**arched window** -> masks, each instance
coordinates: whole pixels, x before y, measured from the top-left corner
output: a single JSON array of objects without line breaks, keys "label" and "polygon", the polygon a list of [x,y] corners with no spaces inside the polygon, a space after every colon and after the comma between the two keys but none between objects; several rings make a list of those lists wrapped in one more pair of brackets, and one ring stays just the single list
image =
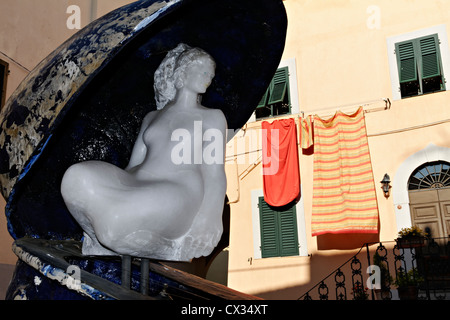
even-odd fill
[{"label": "arched window", "polygon": [[411,175],[408,184],[408,190],[436,189],[450,187],[450,163],[442,161],[432,162],[426,163],[417,168]]}]

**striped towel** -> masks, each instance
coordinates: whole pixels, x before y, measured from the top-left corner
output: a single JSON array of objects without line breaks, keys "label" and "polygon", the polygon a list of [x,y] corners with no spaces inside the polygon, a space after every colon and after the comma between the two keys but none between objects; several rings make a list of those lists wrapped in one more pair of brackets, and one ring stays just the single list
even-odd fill
[{"label": "striped towel", "polygon": [[363,109],[359,108],[357,112],[352,115],[348,115],[338,112],[330,120],[323,120],[316,116],[314,118],[314,171],[313,194],[312,225],[312,235],[315,236],[327,233],[378,233],[378,210],[372,169],[368,145]]}]

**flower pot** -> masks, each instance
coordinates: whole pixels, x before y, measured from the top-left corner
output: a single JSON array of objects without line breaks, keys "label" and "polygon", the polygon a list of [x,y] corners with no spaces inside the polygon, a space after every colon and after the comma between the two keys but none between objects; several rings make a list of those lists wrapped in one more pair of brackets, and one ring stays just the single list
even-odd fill
[{"label": "flower pot", "polygon": [[384,289],[374,289],[375,296],[376,300],[391,300],[391,296],[390,291],[389,289],[382,290]]},{"label": "flower pot", "polygon": [[400,300],[417,300],[418,298],[418,287],[416,286],[406,286],[402,287],[398,287],[398,293]]},{"label": "flower pot", "polygon": [[425,238],[423,237],[409,237],[405,238],[400,238],[396,239],[397,244],[398,248],[412,248],[423,247],[425,243]]}]

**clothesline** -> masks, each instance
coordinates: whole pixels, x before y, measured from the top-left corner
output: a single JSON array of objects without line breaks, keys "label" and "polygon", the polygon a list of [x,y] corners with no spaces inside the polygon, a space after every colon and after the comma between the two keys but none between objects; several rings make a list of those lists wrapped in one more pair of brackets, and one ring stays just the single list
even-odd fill
[{"label": "clothesline", "polygon": [[[380,111],[389,110],[391,106],[391,102],[389,98],[383,98],[379,99],[367,101],[358,103],[350,104],[339,106],[316,109],[308,112],[302,111],[298,114],[294,115],[298,119],[302,118],[303,119],[307,116],[311,115],[311,116],[318,112],[325,111],[346,109],[363,107],[363,109],[364,113],[376,112]],[[230,161],[234,159],[239,156],[243,156],[257,152],[261,152],[262,148],[244,152],[239,154],[235,154],[225,157],[226,161]],[[385,102],[385,107],[368,108],[364,108],[365,107],[381,102]],[[260,127],[248,127],[248,124],[247,124],[241,129],[245,132],[252,130],[260,130]],[[333,116],[337,111],[333,114],[323,116],[322,114],[321,118],[325,118]],[[314,117],[311,117],[311,121],[314,122]],[[301,145],[301,140],[296,144]],[[293,115],[285,115],[291,118]]]},{"label": "clothesline", "polygon": [[22,64],[17,61],[9,56],[5,53],[1,51],[0,52],[1,56],[2,55],[15,64],[24,70],[28,73],[32,72],[26,67]]},{"label": "clothesline", "polygon": [[[380,98],[382,99],[371,100],[358,103],[354,103],[345,105],[337,106],[322,108],[314,109],[311,111],[300,111],[299,116],[303,117],[320,113],[327,111],[334,111],[334,113],[328,116],[333,116],[337,112],[336,109],[341,111],[346,109],[363,107],[363,108],[374,104],[384,102],[385,106],[383,107],[379,107],[371,109],[364,109],[364,113],[387,110],[391,108],[391,103],[389,98]],[[326,117],[329,115],[321,115],[321,117]]]},{"label": "clothesline", "polygon": [[[391,102],[389,98],[383,98],[379,99],[373,100],[357,103],[354,103],[345,105],[330,107],[323,108],[319,109],[314,109],[311,111],[301,111],[297,114],[286,114],[276,118],[281,120],[284,116],[289,117],[295,116],[298,118],[305,118],[305,116],[314,115],[321,112],[334,110],[335,112],[332,114],[325,115],[321,115],[322,118],[326,118],[329,116],[333,116],[337,111],[341,111],[347,109],[354,108],[356,111],[359,107],[363,107],[364,113],[368,113],[389,110],[391,107]],[[242,129],[245,132],[249,130],[259,130],[261,127],[249,127],[247,122]],[[382,103],[380,102],[384,102],[385,106],[381,107],[371,108],[364,108],[377,103]],[[260,120],[272,120],[272,118],[268,118],[266,119],[257,119]]]},{"label": "clothesline", "polygon": [[[302,124],[298,121],[304,119],[299,114],[298,116],[294,118],[296,126],[298,126],[297,130],[299,138],[297,142],[297,146],[301,146],[302,144],[301,134],[302,130],[301,126]],[[262,152],[262,147],[257,149],[249,151],[244,152],[239,154],[234,154],[229,156],[225,156],[225,160],[227,161],[229,160],[230,161],[236,158],[236,157],[243,156],[257,152]],[[257,127],[259,128],[246,128],[243,130],[245,136],[245,132],[249,130],[260,130],[261,128]],[[313,118],[315,117],[311,117],[311,123],[313,123]],[[261,160],[262,155],[257,159]]]},{"label": "clothesline", "polygon": [[[390,109],[391,103],[389,98],[383,98],[381,99],[373,100],[345,106],[341,106],[342,109],[358,106],[358,108],[363,108],[363,112],[366,113],[386,110]],[[238,175],[240,180],[244,179],[249,173],[261,163],[262,159],[262,148],[257,148],[259,149],[244,152],[239,154],[235,154],[225,157],[225,161],[231,161],[235,160],[238,156],[244,156],[255,153],[261,153],[257,159],[251,164],[242,172]],[[299,138],[297,142],[297,146],[301,146],[302,144],[301,134],[302,130],[301,125],[303,124],[298,120],[305,119],[305,114],[303,111],[295,117],[296,121],[296,126],[299,126],[297,131]],[[371,109],[364,109],[364,107],[373,104],[382,102],[381,101],[385,102],[385,106]],[[333,110],[331,109],[338,110],[335,113],[339,112],[338,107],[332,108],[324,108],[315,110],[315,112]],[[247,128],[247,124],[243,127],[244,135],[247,130],[251,130],[260,129],[260,127],[251,128]],[[312,124],[314,121],[314,117],[311,113],[311,117],[309,117]],[[324,119],[324,116],[320,117]],[[292,115],[289,116],[292,117]]]}]

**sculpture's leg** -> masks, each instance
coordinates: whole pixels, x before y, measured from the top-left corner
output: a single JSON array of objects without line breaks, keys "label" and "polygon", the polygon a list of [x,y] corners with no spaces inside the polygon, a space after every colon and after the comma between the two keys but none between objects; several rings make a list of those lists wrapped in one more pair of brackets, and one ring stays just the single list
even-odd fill
[{"label": "sculpture's leg", "polygon": [[93,233],[91,237],[88,233],[84,232],[84,236],[82,246],[82,251],[83,255],[90,255],[111,256],[115,256],[118,254],[114,252],[109,250],[100,244]]}]

